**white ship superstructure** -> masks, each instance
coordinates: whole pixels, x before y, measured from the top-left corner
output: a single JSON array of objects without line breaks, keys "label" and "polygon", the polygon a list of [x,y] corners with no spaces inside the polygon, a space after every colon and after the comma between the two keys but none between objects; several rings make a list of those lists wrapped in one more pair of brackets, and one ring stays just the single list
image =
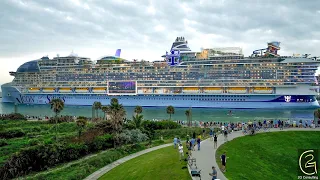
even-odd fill
[{"label": "white ship superstructure", "polygon": [[302,57],[279,56],[280,42],[269,42],[267,48],[254,51],[252,56],[246,58],[242,53],[242,49],[237,47],[204,49],[200,52],[193,52],[188,46],[188,42],[182,37],[177,37],[168,53],[162,56],[163,60],[151,62],[145,61],[130,61],[120,58],[121,50],[117,50],[115,56],[105,56],[94,63],[89,58],[79,57],[73,54],[66,57],[56,57],[52,59],[46,57],[25,63],[18,68],[16,72],[9,72],[15,79],[10,83],[2,85],[3,102],[7,102],[27,104],[47,104],[52,98],[60,98],[68,105],[92,105],[94,101],[99,101],[103,104],[108,104],[111,98],[116,97],[125,106],[165,106],[172,105],[176,107],[186,107],[231,108],[315,108],[319,106],[315,96],[317,96],[314,76],[319,64],[318,58],[310,58],[306,55]]}]

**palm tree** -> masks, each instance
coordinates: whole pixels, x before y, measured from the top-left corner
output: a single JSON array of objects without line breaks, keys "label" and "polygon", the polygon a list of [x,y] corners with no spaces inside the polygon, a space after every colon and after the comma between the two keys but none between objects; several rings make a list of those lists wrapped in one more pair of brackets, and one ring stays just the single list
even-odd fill
[{"label": "palm tree", "polygon": [[135,127],[135,128],[140,129],[142,127],[143,115],[137,114],[134,116],[133,115],[133,119],[132,122]]},{"label": "palm tree", "polygon": [[102,106],[101,109],[102,110],[104,115],[103,120],[107,119],[106,118],[106,114],[108,110],[108,106]]},{"label": "palm tree", "polygon": [[51,109],[52,109],[55,114],[55,138],[57,141],[57,131],[58,121],[57,123],[58,119],[58,115],[64,108],[64,102],[60,99],[52,99],[50,102]]},{"label": "palm tree", "polygon": [[320,109],[316,109],[314,112],[314,122],[317,128],[318,125],[318,122],[320,118]]},{"label": "palm tree", "polygon": [[78,138],[80,141],[80,137],[84,128],[86,127],[87,123],[87,119],[84,117],[79,117],[77,121],[76,122],[76,123],[78,127]]},{"label": "palm tree", "polygon": [[143,110],[141,106],[136,106],[134,110],[135,113],[137,114],[141,114]]},{"label": "palm tree", "polygon": [[190,110],[186,110],[185,113],[186,117],[187,115],[187,121],[189,127],[190,125],[190,117],[191,113]]},{"label": "palm tree", "polygon": [[126,112],[122,104],[119,104],[117,99],[112,97],[110,105],[107,106],[107,112],[109,116],[109,118],[108,120],[111,126],[113,136],[114,140],[114,147],[116,147],[116,143],[119,142],[119,135],[122,130],[123,122],[124,117],[126,116]]},{"label": "palm tree", "polygon": [[174,107],[170,105],[171,106],[168,106],[166,110],[167,110],[167,114],[169,114],[170,118],[169,118],[171,121],[171,115],[175,113],[174,111]]},{"label": "palm tree", "polygon": [[111,100],[111,104],[119,104],[119,102],[117,98],[112,98]]},{"label": "palm tree", "polygon": [[95,110],[96,116],[97,119],[98,117],[99,108],[100,110],[102,106],[101,102],[96,102],[98,101],[94,102],[93,106]]}]

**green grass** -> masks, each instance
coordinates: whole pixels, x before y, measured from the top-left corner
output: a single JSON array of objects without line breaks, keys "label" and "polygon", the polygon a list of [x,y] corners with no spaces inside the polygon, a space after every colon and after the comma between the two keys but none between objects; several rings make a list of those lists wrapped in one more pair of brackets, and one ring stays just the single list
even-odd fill
[{"label": "green grass", "polygon": [[133,153],[152,147],[164,144],[169,142],[168,140],[162,141],[156,140],[158,141],[153,141],[151,146],[146,146],[146,143],[142,143],[141,145],[134,148],[129,149],[125,147],[116,150],[112,149],[100,152],[72,162],[60,165],[47,171],[42,172],[25,177],[25,179],[32,179],[32,180],[36,179],[40,180],[44,179],[49,180],[54,180],[58,179],[61,180],[65,179],[72,180],[83,179],[106,165],[111,163],[121,158]]},{"label": "green grass", "polygon": [[226,143],[219,147],[216,156],[217,164],[221,165],[220,157],[223,152],[226,152],[228,158],[227,161],[227,171],[225,174],[227,178],[231,180],[260,179],[271,179],[275,180],[279,179],[297,179],[298,159],[298,149],[306,149],[310,148],[315,149],[320,149],[320,131],[314,131],[304,132],[300,131],[290,131],[286,132],[261,133],[254,136],[249,136],[241,137]]},{"label": "green grass", "polygon": [[[178,150],[173,148],[173,145],[168,147],[153,151],[135,158],[124,163],[118,166],[107,173],[100,178],[100,180],[118,180],[135,179],[144,180],[142,179],[149,180],[149,179],[156,180],[163,180],[167,179],[174,180],[186,180],[191,179],[187,168],[181,169],[187,166],[187,163],[184,161],[179,161],[179,157]],[[183,150],[186,152],[186,149]]]}]

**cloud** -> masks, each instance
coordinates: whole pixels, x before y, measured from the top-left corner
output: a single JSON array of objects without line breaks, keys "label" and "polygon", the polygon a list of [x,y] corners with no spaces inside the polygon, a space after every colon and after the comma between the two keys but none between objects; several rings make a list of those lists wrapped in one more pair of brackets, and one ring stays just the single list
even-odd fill
[{"label": "cloud", "polygon": [[199,51],[201,47],[242,46],[244,54],[249,55],[253,50],[265,47],[267,42],[276,40],[282,42],[280,54],[289,55],[293,53],[308,53],[319,55],[318,47],[320,47],[320,1],[305,1],[293,0],[289,2],[284,0],[275,1],[223,0],[202,0],[198,1],[182,0],[178,1],[166,0],[159,1],[153,0],[137,0],[133,1],[125,0],[121,1],[117,0],[36,0],[1,0],[0,5],[0,69],[3,74],[0,78],[0,84],[11,80],[7,72],[16,70],[23,62],[38,58],[42,55],[56,56],[56,54],[67,55],[73,50],[81,56],[86,56],[95,59],[107,54],[114,54],[115,49],[121,48],[123,57],[130,59],[134,58],[152,60],[158,60],[163,53],[170,48],[173,40],[178,36],[185,36],[192,50]]}]

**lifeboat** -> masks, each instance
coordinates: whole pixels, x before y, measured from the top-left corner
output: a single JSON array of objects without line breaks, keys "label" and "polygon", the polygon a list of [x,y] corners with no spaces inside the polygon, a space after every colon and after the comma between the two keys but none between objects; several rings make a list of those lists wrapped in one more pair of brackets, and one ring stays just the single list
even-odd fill
[{"label": "lifeboat", "polygon": [[254,93],[263,94],[272,94],[273,92],[273,88],[269,87],[254,87],[253,89]]},{"label": "lifeboat", "polygon": [[166,90],[166,92],[168,91],[164,88],[155,88],[154,93],[157,94],[163,94]]},{"label": "lifeboat", "polygon": [[199,88],[197,87],[184,87],[183,90],[184,93],[198,93],[199,92]]},{"label": "lifeboat", "polygon": [[138,88],[138,94],[145,94],[152,93],[152,91],[153,93],[152,88]]},{"label": "lifeboat", "polygon": [[75,90],[76,93],[85,93],[89,92],[89,88],[87,87],[76,87]]},{"label": "lifeboat", "polygon": [[33,88],[29,88],[28,91],[30,93],[36,93],[40,92],[40,88],[36,87],[31,87]]},{"label": "lifeboat", "polygon": [[60,89],[59,87],[59,92],[62,93],[71,93],[72,92],[72,88],[68,87],[61,87]]},{"label": "lifeboat", "polygon": [[204,87],[203,90],[205,93],[219,93],[219,94],[223,92],[223,88],[219,87]]},{"label": "lifeboat", "polygon": [[94,87],[93,89],[92,87],[92,92],[95,93],[106,93],[107,89],[106,87]]},{"label": "lifeboat", "polygon": [[55,92],[55,88],[49,87],[45,87],[47,88],[43,88],[42,92],[48,93],[52,93]]},{"label": "lifeboat", "polygon": [[243,87],[230,87],[226,90],[228,90],[228,93],[235,94],[243,94],[247,93],[247,88]]}]

